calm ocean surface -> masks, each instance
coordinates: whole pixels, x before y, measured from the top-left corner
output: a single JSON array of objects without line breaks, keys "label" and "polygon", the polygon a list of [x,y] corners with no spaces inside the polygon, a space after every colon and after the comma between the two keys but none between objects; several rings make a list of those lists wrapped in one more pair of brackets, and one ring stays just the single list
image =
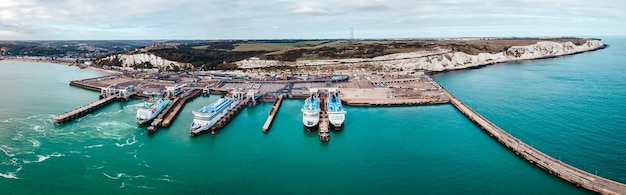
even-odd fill
[{"label": "calm ocean surface", "polygon": [[[583,194],[590,193],[549,174],[513,154],[483,132],[450,105],[402,107],[349,107],[344,131],[331,133],[330,143],[320,143],[316,134],[303,131],[300,110],[303,100],[291,99],[285,101],[270,132],[262,133],[261,128],[271,107],[271,102],[246,108],[226,127],[213,136],[208,134],[190,138],[188,131],[192,118],[191,111],[215,101],[218,96],[200,97],[188,103],[170,128],[161,129],[154,135],[147,135],[145,128],[135,127],[135,106],[142,101],[117,102],[76,121],[62,125],[52,125],[52,118],[56,115],[97,100],[99,93],[67,85],[70,80],[100,76],[104,73],[53,64],[0,61],[0,194],[122,194],[141,193],[164,194],[317,194],[321,193],[346,194]],[[626,38],[609,37],[603,40],[611,47],[603,50],[571,56],[534,61],[500,64],[474,70],[457,71],[433,76],[443,86],[493,122],[522,140],[549,154],[584,170],[622,182],[626,182],[626,88],[626,64],[622,61],[626,48]]]}]

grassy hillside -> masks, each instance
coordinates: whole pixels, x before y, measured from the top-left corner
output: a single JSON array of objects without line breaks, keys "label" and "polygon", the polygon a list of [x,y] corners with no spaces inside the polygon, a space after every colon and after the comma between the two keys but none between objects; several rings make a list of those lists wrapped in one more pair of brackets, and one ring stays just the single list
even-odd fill
[{"label": "grassy hillside", "polygon": [[585,43],[588,39],[572,38],[510,38],[488,39],[466,38],[468,39],[419,39],[397,40],[359,40],[355,41],[339,40],[260,40],[256,41],[244,40],[208,41],[196,41],[175,46],[151,47],[146,48],[147,51],[135,51],[129,53],[148,52],[169,60],[190,63],[197,67],[205,70],[222,69],[233,69],[237,68],[234,62],[256,56],[263,59],[288,61],[325,59],[362,58],[371,58],[389,54],[430,50],[436,48],[448,49],[457,52],[463,52],[474,55],[480,53],[496,53],[504,51],[513,46],[531,45],[541,41],[572,42],[577,45]]}]

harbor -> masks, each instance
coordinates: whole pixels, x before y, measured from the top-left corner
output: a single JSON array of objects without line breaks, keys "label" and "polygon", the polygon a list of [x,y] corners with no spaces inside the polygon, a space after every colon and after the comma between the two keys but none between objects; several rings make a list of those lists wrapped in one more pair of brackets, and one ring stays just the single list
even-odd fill
[{"label": "harbor", "polygon": [[[158,127],[167,127],[176,117],[178,113],[187,101],[202,94],[222,94],[239,100],[230,109],[205,131],[215,135],[219,129],[224,127],[243,109],[247,106],[255,106],[257,101],[274,103],[262,128],[264,133],[269,130],[283,98],[315,98],[319,107],[316,123],[309,130],[317,130],[321,142],[330,142],[330,129],[327,98],[331,91],[339,91],[342,103],[351,106],[396,106],[426,104],[444,104],[449,103],[456,107],[464,115],[496,140],[522,158],[554,175],[574,184],[595,192],[606,194],[626,194],[626,185],[597,176],[568,165],[547,155],[512,136],[492,123],[470,108],[436,83],[426,74],[415,75],[378,75],[374,77],[362,77],[352,79],[348,76],[317,78],[308,81],[296,80],[274,80],[270,81],[254,80],[247,81],[241,80],[204,80],[198,79],[193,82],[182,83],[163,83],[163,81],[154,81],[138,80],[121,76],[112,76],[71,82],[72,85],[94,90],[100,86],[101,93],[103,99],[88,105],[55,117],[55,123],[67,122],[94,111],[116,99],[139,98],[144,98],[156,93],[166,94],[173,102],[165,108],[147,129],[150,133],[154,133]],[[173,91],[167,89],[173,86],[181,90],[173,95]]]},{"label": "harbor", "polygon": [[[325,92],[317,94],[327,97],[329,88],[341,93],[341,103],[352,106],[382,106],[432,104],[441,104],[448,103],[448,99],[443,93],[440,86],[428,76],[422,72],[391,75],[375,73],[349,76],[345,75],[290,76],[283,74],[279,79],[277,76],[252,78],[245,76],[241,76],[225,74],[215,74],[208,76],[189,75],[185,76],[170,74],[148,76],[144,75],[118,74],[71,81],[70,85],[100,92],[100,100],[93,103],[66,113],[56,116],[54,120],[56,124],[64,123],[88,114],[117,99],[126,101],[130,98],[137,98],[147,100],[155,96],[163,96],[172,101],[153,120],[147,128],[148,132],[153,133],[159,128],[168,127],[178,114],[186,102],[202,94],[223,94],[231,96],[235,93],[240,93],[242,101],[247,105],[255,106],[257,102],[275,102],[276,106],[272,108],[268,117],[268,121],[262,128],[264,132],[269,131],[270,126],[283,98],[305,98],[321,89]],[[320,117],[321,125],[316,125],[321,133],[330,128],[328,122],[328,114],[324,110]],[[218,126],[223,126],[226,121],[221,121]],[[227,118],[237,113],[231,113]],[[249,79],[235,79],[245,77]],[[216,130],[210,130],[214,134]],[[326,108],[326,104],[321,107]]]}]

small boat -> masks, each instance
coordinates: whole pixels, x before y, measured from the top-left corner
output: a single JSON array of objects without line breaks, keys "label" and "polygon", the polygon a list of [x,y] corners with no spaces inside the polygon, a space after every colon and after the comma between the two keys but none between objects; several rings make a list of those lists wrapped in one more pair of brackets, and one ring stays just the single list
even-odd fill
[{"label": "small boat", "polygon": [[139,125],[143,125],[153,120],[171,101],[172,100],[167,100],[161,97],[159,98],[151,97],[150,100],[149,100],[138,106],[137,107],[137,112],[136,116],[137,124]]},{"label": "small boat", "polygon": [[190,126],[190,133],[192,136],[209,129],[214,126],[216,122],[220,120],[223,117],[231,110],[239,104],[240,100],[222,96],[221,98],[211,104],[200,109],[192,112],[194,115],[193,121]]}]

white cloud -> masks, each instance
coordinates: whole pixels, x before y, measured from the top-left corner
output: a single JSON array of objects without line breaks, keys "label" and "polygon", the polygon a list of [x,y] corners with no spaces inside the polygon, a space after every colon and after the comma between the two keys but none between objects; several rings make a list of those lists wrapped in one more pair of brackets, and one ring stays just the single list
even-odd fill
[{"label": "white cloud", "polygon": [[386,10],[390,8],[388,5],[386,5],[384,1],[378,0],[361,0],[350,4],[349,6],[354,9],[358,10],[369,11],[381,11]]},{"label": "white cloud", "polygon": [[[349,27],[357,28],[359,33],[369,37],[422,36],[424,31],[445,36],[462,33],[472,33],[466,36],[480,36],[482,32],[490,35],[501,33],[503,37],[512,34],[510,28],[499,28],[505,26],[517,26],[515,33],[544,33],[561,32],[565,29],[574,34],[578,33],[593,34],[595,28],[597,33],[620,34],[626,35],[626,6],[624,2],[605,0],[594,0],[593,4],[585,0],[558,0],[552,1],[530,0],[442,0],[438,1],[406,0],[360,0],[339,2],[335,0],[266,0],[262,1],[250,0],[110,0],[103,1],[86,0],[0,0],[0,39],[217,39],[280,38],[346,38]],[[468,30],[473,26],[480,26],[482,30],[473,33]],[[460,30],[444,30],[455,27]],[[494,27],[486,31],[484,27]]]},{"label": "white cloud", "polygon": [[315,15],[328,13],[326,10],[318,8],[314,8],[309,6],[299,6],[301,7],[297,7],[293,9],[292,9],[290,13],[297,14],[308,14]]}]

